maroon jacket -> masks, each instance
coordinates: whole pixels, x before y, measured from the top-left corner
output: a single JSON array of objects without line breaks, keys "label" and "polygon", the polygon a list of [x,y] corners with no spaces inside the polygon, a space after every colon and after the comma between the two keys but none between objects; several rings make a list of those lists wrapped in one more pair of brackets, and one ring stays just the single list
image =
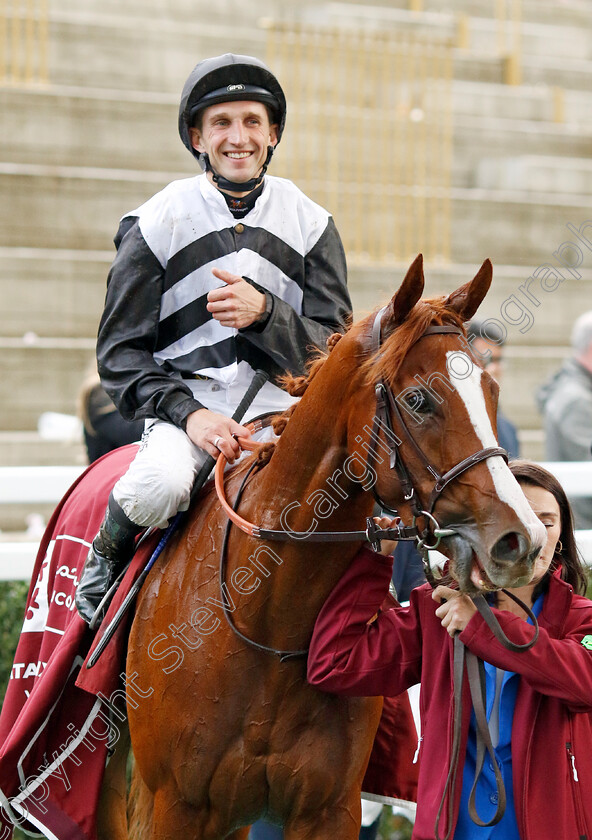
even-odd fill
[{"label": "maroon jacket", "polygon": [[[574,594],[571,587],[554,575],[539,618],[540,637],[528,652],[511,653],[497,641],[479,613],[475,614],[459,637],[474,654],[502,669],[514,671],[522,676],[515,707],[512,751],[516,815],[522,840],[590,840],[592,833],[592,601]],[[435,614],[436,607],[427,584],[412,591],[409,608],[399,607],[380,613],[374,622],[366,623],[378,611],[391,577],[391,559],[363,548],[330,595],[317,618],[309,653],[308,678],[311,684],[329,692],[350,695],[395,695],[421,681],[421,740],[417,819],[413,835],[416,840],[433,840],[435,822],[449,766],[452,731],[452,641]],[[522,644],[532,637],[532,627],[519,617],[495,609],[501,627],[511,640]],[[466,676],[463,691],[463,731],[461,755],[465,752],[471,708]],[[462,772],[457,773],[454,819],[457,819],[462,783]]]}]

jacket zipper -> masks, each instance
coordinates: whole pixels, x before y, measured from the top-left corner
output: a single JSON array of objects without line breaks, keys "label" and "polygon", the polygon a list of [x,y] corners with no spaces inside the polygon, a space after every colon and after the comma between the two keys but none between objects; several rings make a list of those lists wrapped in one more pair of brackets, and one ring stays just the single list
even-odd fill
[{"label": "jacket zipper", "polygon": [[422,735],[418,737],[418,738],[416,750],[413,759],[412,764],[416,764],[418,760],[422,742],[423,740],[423,735]]},{"label": "jacket zipper", "polygon": [[575,759],[575,755],[572,746],[572,741],[566,742],[566,749],[569,765],[571,786],[576,815],[576,820],[578,828],[579,840],[587,840],[588,835],[586,830],[581,799],[581,792]]}]

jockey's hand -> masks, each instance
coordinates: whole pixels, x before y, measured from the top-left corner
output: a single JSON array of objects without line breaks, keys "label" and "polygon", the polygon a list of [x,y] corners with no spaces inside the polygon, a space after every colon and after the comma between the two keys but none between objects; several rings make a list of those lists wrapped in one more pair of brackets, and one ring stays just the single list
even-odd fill
[{"label": "jockey's hand", "polygon": [[[381,542],[380,554],[387,556],[394,554],[398,544],[398,540],[387,540],[383,539]],[[373,517],[375,523],[379,528],[384,529],[391,527],[395,523],[396,519],[392,519],[382,516],[384,517]]]},{"label": "jockey's hand", "polygon": [[266,306],[266,297],[241,277],[215,267],[212,271],[213,275],[224,282],[226,286],[210,291],[207,296],[208,303],[206,308],[219,323],[223,326],[239,329],[247,327],[258,321],[265,312]]},{"label": "jockey's hand", "polygon": [[196,411],[188,415],[186,427],[186,432],[192,442],[207,452],[216,459],[221,451],[231,464],[239,456],[241,449],[234,435],[249,437],[251,433],[249,429],[226,416],[204,408]]},{"label": "jockey's hand", "polygon": [[469,596],[447,586],[439,585],[434,590],[431,597],[441,605],[436,609],[435,614],[441,619],[441,623],[451,637],[465,629],[469,621],[477,610],[473,602]]}]

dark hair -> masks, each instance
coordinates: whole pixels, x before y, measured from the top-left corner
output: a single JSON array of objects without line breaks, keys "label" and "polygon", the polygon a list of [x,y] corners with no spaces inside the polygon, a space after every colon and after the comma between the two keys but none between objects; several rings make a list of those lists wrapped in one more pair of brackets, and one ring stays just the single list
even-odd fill
[{"label": "dark hair", "polygon": [[506,342],[506,336],[499,327],[495,319],[491,319],[484,321],[473,319],[466,328],[467,330],[467,339],[471,341],[476,338],[480,339],[494,346],[503,347]]},{"label": "dark hair", "polygon": [[[556,477],[538,464],[525,460],[517,459],[509,462],[509,468],[519,484],[542,488],[550,493],[555,499],[559,507],[561,528],[560,539],[561,550],[555,552],[554,561],[561,566],[561,578],[572,586],[574,591],[579,594],[585,594],[587,589],[587,575],[575,542],[573,514],[564,489]],[[535,595],[544,587],[552,571],[551,567],[546,576],[536,588]]]}]

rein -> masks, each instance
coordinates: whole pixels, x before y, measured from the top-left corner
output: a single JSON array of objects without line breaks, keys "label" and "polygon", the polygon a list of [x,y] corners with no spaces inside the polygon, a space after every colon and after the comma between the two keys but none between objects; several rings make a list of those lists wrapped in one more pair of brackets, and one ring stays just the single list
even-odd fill
[{"label": "rein", "polygon": [[[483,661],[467,649],[456,632],[453,641],[453,736],[450,765],[436,818],[434,831],[436,840],[449,840],[452,831],[454,807],[454,794],[460,759],[460,747],[463,715],[462,688],[465,670],[467,675],[472,705],[476,722],[476,759],[474,776],[468,803],[469,816],[476,825],[483,827],[495,826],[504,816],[506,805],[506,792],[502,774],[497,761],[486,714],[485,670]],[[503,632],[489,605],[482,594],[475,595],[472,600],[498,642],[511,652],[525,652],[538,641],[539,631],[538,622],[532,610],[509,591],[502,588],[502,591],[523,609],[534,625],[532,640],[522,645],[512,642]],[[489,821],[483,821],[478,814],[475,801],[478,780],[481,774],[487,752],[495,775],[497,799],[495,813]],[[439,822],[448,796],[446,835],[441,838],[439,831]]]},{"label": "rein", "polygon": [[[224,596],[226,572],[227,547],[231,526],[234,520],[229,516],[225,528],[221,550],[219,576],[222,595],[221,601],[224,614],[229,625],[237,637],[253,648],[261,652],[277,656],[283,662],[293,659],[298,659],[306,657],[308,653],[308,648],[297,650],[286,650],[276,649],[258,642],[246,636],[236,627]],[[230,511],[234,516],[241,499],[248,480],[256,465],[255,461],[249,468],[244,477],[239,488],[233,507],[228,506]]]}]

